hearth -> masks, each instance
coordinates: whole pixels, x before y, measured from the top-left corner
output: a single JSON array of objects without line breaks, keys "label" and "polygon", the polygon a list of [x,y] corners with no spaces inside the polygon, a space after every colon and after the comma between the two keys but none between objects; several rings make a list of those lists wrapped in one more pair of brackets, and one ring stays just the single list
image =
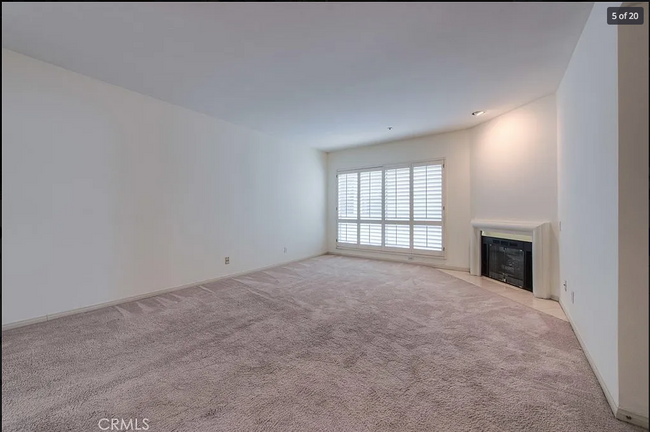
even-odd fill
[{"label": "hearth", "polygon": [[481,236],[482,241],[481,256],[481,271],[482,275],[529,291],[533,291],[532,262],[532,242],[486,236]]}]

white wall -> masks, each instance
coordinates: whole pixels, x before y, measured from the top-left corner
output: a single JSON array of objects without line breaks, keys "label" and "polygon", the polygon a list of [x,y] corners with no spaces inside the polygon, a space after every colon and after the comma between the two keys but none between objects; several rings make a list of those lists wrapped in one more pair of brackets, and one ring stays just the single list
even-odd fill
[{"label": "white wall", "polygon": [[[560,260],[561,280],[567,280],[568,291],[561,290],[560,299],[586,349],[612,400],[617,404],[619,395],[618,366],[618,172],[617,26],[606,25],[606,7],[620,4],[596,3],[587,22],[557,93],[557,102],[559,219],[563,225],[560,234]],[[571,300],[572,291],[575,296],[575,304]]]},{"label": "white wall", "polygon": [[[2,319],[5,324],[205,280],[314,255],[325,252],[325,154],[309,148],[286,145],[249,130],[74,73],[28,57],[2,49]],[[230,256],[231,265],[224,265],[224,256]]]},{"label": "white wall", "polygon": [[469,172],[469,135],[467,131],[448,133],[398,141],[386,144],[362,147],[328,153],[328,241],[329,251],[359,256],[376,257],[405,261],[408,257],[372,252],[356,252],[336,250],[336,170],[361,168],[387,164],[424,161],[445,158],[446,204],[445,234],[446,259],[416,257],[411,261],[442,267],[464,269],[469,269],[469,206],[470,183]]},{"label": "white wall", "polygon": [[556,103],[554,95],[550,95],[532,102],[471,129],[471,215],[473,219],[517,221],[549,221],[553,225],[550,248],[552,260],[550,268],[552,281],[551,295],[559,296],[558,226],[557,221],[557,160]]},{"label": "white wall", "polygon": [[[641,26],[619,26],[618,33],[619,162],[618,166],[619,196],[619,302],[618,306],[619,338],[619,405],[621,409],[647,418],[649,402],[648,350],[649,330],[648,304],[649,298],[649,244],[648,221],[650,217],[648,196],[650,172],[648,164],[649,138],[648,121],[649,115],[648,24]],[[648,2],[624,5],[627,6],[645,6],[644,17],[648,17]]]}]

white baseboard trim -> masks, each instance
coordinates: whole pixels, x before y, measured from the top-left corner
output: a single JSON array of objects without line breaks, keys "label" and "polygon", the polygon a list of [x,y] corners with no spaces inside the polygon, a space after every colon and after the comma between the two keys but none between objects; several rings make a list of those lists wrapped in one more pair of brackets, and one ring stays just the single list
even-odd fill
[{"label": "white baseboard trim", "polygon": [[15,328],[26,326],[43,322],[47,321],[47,315],[42,316],[10,323],[4,324],[2,326],[2,331],[9,330]]},{"label": "white baseboard trim", "polygon": [[600,385],[614,415],[618,409],[618,406],[610,392],[586,346],[582,337],[578,330],[576,325],[568,311],[561,300],[559,302],[564,312],[583,351]]},{"label": "white baseboard trim", "polygon": [[622,421],[630,423],[641,427],[647,429],[649,428],[649,421],[648,417],[646,417],[633,413],[627,411],[619,407],[616,413],[616,418]]},{"label": "white baseboard trim", "polygon": [[[371,256],[365,251],[355,251],[343,249],[338,249],[333,251],[328,251],[327,254],[332,255],[345,256],[368,259],[391,262],[396,262],[419,265],[442,269],[469,272],[469,267],[463,267],[451,266],[423,261],[419,261],[418,259],[423,257],[416,257],[416,259],[408,260],[406,255],[396,255],[393,257],[384,255],[386,252],[380,252],[370,251]],[[378,254],[382,253],[382,255]]]},{"label": "white baseboard trim", "polygon": [[225,279],[242,276],[251,273],[270,269],[276,267],[328,254],[325,252],[319,254],[266,266],[245,271],[226,275],[210,279],[165,289],[157,290],[142,294],[128,297],[84,307],[33,318],[5,324],[2,325],[2,332],[8,330],[48,321],[63,317],[92,311],[107,307],[110,307],[159,295],[191,287],[209,283]]},{"label": "white baseboard trim", "polygon": [[586,357],[599,383],[614,416],[619,420],[633,424],[648,429],[648,417],[628,412],[620,408],[612,396],[586,346],[571,316],[568,312],[561,299],[560,298],[559,302]]}]

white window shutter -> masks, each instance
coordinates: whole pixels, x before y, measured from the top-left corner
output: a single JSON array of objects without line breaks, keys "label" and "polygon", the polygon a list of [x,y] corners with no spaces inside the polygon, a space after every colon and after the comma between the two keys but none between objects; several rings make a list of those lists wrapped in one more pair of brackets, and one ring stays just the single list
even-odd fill
[{"label": "white window shutter", "polygon": [[442,201],[442,164],[437,165],[415,166],[413,169],[413,219],[416,221],[442,221],[443,204]]},{"label": "white window shutter", "polygon": [[414,249],[418,249],[434,251],[443,251],[442,238],[442,226],[422,225],[414,225],[413,230],[413,245]]},{"label": "white window shutter", "polygon": [[381,223],[360,223],[360,245],[377,246],[382,246],[382,228]]},{"label": "white window shutter", "polygon": [[410,218],[410,167],[385,170],[385,220],[401,220],[408,221]]},{"label": "white window shutter", "polygon": [[431,255],[444,255],[443,231],[444,215],[443,161],[420,163],[385,168],[381,167],[338,174],[337,242],[347,247],[361,249],[377,249],[389,252],[416,253]]},{"label": "white window shutter", "polygon": [[376,171],[368,171],[360,173],[360,219],[365,220],[381,220],[382,212],[382,170]]},{"label": "white window shutter", "polygon": [[437,251],[443,251],[442,237],[443,205],[443,164],[418,165],[413,167],[413,249]]},{"label": "white window shutter", "polygon": [[389,247],[404,248],[410,248],[410,225],[392,224],[385,224],[385,246]]},{"label": "white window shutter", "polygon": [[[383,198],[382,183],[383,170],[373,170],[360,172],[360,191],[359,195],[360,203],[360,218],[363,222],[359,226],[359,245],[382,247],[382,227],[381,223],[382,215],[382,202]],[[373,223],[372,221],[378,221]]]},{"label": "white window shutter", "polygon": [[338,219],[357,219],[358,179],[358,173],[350,173],[348,174],[342,174],[338,175]]},{"label": "white window shutter", "polygon": [[338,222],[338,242],[342,243],[357,244],[357,223],[352,223]]}]

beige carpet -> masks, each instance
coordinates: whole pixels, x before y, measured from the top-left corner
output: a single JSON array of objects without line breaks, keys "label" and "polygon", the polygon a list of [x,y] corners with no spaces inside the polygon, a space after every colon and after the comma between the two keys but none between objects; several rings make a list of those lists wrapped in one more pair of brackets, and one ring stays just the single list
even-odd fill
[{"label": "beige carpet", "polygon": [[2,333],[2,431],[100,431],[98,423],[101,418],[146,421],[150,431],[464,431],[615,431],[640,430],[615,419],[568,323],[473,286],[433,268],[328,255],[244,276]]}]

